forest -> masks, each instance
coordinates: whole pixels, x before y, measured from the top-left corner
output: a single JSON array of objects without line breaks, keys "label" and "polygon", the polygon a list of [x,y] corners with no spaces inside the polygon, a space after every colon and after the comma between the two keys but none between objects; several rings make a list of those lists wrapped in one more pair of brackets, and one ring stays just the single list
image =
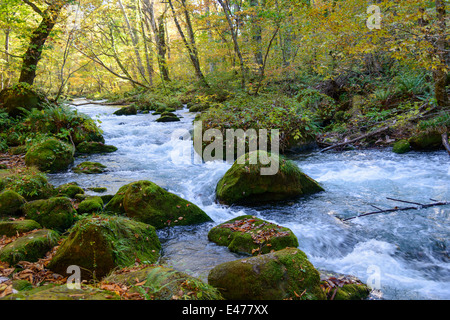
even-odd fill
[{"label": "forest", "polygon": [[[30,299],[71,300],[417,300],[450,299],[449,206],[450,51],[449,2],[445,0],[161,0],[3,0],[0,9],[0,300]],[[269,161],[278,171],[264,175]]]}]

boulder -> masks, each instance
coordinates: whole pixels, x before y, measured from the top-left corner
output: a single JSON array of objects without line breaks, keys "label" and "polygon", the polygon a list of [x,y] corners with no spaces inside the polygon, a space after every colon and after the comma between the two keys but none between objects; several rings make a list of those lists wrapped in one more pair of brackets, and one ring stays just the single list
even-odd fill
[{"label": "boulder", "polygon": [[141,292],[144,287],[148,299],[157,300],[170,300],[174,299],[181,300],[222,300],[223,298],[217,289],[194,277],[188,275],[184,273],[165,266],[154,265],[152,266],[144,266],[136,271],[134,267],[130,271],[123,269],[116,272],[103,279],[102,283],[106,286],[113,284],[130,287],[129,292]]},{"label": "boulder", "polygon": [[77,211],[79,214],[88,213],[96,213],[102,211],[103,209],[104,204],[102,198],[99,196],[91,196],[82,201],[78,206]]},{"label": "boulder", "polygon": [[23,220],[14,220],[0,221],[0,237],[4,235],[4,236],[9,237],[15,236],[19,234],[42,228],[39,223],[33,220],[27,219]]},{"label": "boulder", "polygon": [[20,261],[25,261],[34,262],[45,256],[47,252],[57,245],[59,239],[59,235],[56,231],[44,229],[32,231],[31,232],[18,238],[1,249],[0,250],[0,261],[7,262],[11,265],[14,265]]},{"label": "boulder", "polygon": [[214,287],[218,288],[224,298],[230,300],[277,300],[290,299],[313,300],[325,300],[326,297],[320,286],[320,274],[309,261],[305,253],[298,249],[294,248],[287,248],[282,250],[247,258],[241,259],[223,263],[218,265],[211,270],[208,276],[208,283]]},{"label": "boulder", "polygon": [[137,113],[137,109],[135,105],[129,105],[131,106],[126,106],[119,109],[114,112],[113,114],[118,115],[136,115]]},{"label": "boulder", "polygon": [[367,299],[371,291],[371,290],[367,285],[363,283],[357,278],[353,276],[322,270],[320,272],[321,282],[321,286],[327,296],[327,300],[362,300]]},{"label": "boulder", "polygon": [[61,141],[55,138],[51,138],[37,144],[29,149],[28,150],[25,156],[25,162],[27,166],[36,166],[39,170],[53,173],[62,171],[67,169],[74,161],[73,154],[73,147],[69,144]]},{"label": "boulder", "polygon": [[4,89],[0,92],[0,108],[5,109],[11,117],[17,117],[23,115],[23,111],[22,108],[29,111],[34,108],[42,109],[41,102],[46,100],[43,94],[37,92],[33,90],[31,86],[23,83],[19,83],[11,87]]},{"label": "boulder", "polygon": [[197,224],[204,222],[211,221],[210,217],[196,205],[176,195],[167,191],[150,181],[142,180],[121,187],[113,198],[109,201],[104,210],[113,212],[126,214],[126,216],[151,225],[158,229],[169,226]]},{"label": "boulder", "polygon": [[16,192],[12,190],[5,190],[0,193],[0,216],[22,216],[22,207],[26,202],[25,198]]},{"label": "boulder", "polygon": [[[225,204],[251,204],[272,201],[284,200],[293,198],[308,194],[316,193],[324,190],[317,182],[302,172],[294,162],[285,159],[274,154],[270,155],[262,151],[256,151],[246,154],[238,158],[231,167],[219,181],[216,188],[216,195],[219,202]],[[275,174],[269,175],[261,175],[261,169],[264,166],[259,162],[261,152],[271,156],[278,168]],[[250,160],[254,155],[259,161],[255,165],[249,162],[255,162]],[[275,166],[272,162],[271,167]]]},{"label": "boulder", "polygon": [[72,171],[76,173],[91,174],[96,174],[105,172],[106,166],[102,164],[97,162],[85,161],[72,168]]},{"label": "boulder", "polygon": [[162,113],[161,114],[160,118],[156,119],[156,122],[171,122],[180,121],[179,117],[175,114],[171,112],[166,111]]},{"label": "boulder", "polygon": [[78,194],[84,194],[84,190],[81,187],[80,188],[76,182],[71,182],[58,186],[57,189],[57,195],[60,196],[65,196],[72,199]]},{"label": "boulder", "polygon": [[402,154],[407,152],[410,151],[410,143],[406,140],[403,139],[403,140],[396,141],[393,146],[393,152],[398,154]]},{"label": "boulder", "polygon": [[90,141],[86,141],[77,145],[76,148],[77,153],[84,154],[106,153],[109,153],[117,151],[117,147],[111,145],[107,145],[101,142]]},{"label": "boulder", "polygon": [[32,201],[25,204],[23,208],[26,218],[34,220],[39,223],[43,228],[54,229],[58,231],[63,232],[73,225],[75,218],[76,212],[69,198],[65,197],[53,197],[51,198]]},{"label": "boulder", "polygon": [[0,174],[0,190],[12,190],[23,196],[27,200],[33,200],[47,198],[54,194],[54,188],[48,181],[46,175],[34,168],[22,168],[18,170],[13,169],[9,170],[2,170]]},{"label": "boulder", "polygon": [[264,254],[273,251],[281,250],[290,247],[295,247],[299,246],[297,238],[290,229],[271,223],[250,215],[240,216],[218,225],[211,229],[208,234],[208,239],[219,245],[227,246],[232,252],[243,253],[253,255]]},{"label": "boulder", "polygon": [[95,278],[99,279],[107,275],[115,268],[121,268],[133,265],[137,262],[148,263],[155,263],[159,257],[159,253],[161,246],[154,227],[149,225],[119,216],[98,215],[79,220],[71,229],[69,235],[61,244],[47,267],[54,272],[61,274],[65,274],[68,266],[73,265],[80,266],[82,279],[90,279]]},{"label": "boulder", "polygon": [[427,151],[438,150],[443,148],[442,142],[442,138],[440,133],[436,131],[425,131],[417,134],[409,138],[409,143],[412,149],[418,151]]}]

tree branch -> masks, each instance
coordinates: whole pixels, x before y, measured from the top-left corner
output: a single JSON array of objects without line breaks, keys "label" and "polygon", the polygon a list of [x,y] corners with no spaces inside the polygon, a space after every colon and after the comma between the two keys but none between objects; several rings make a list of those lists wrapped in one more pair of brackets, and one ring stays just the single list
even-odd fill
[{"label": "tree branch", "polygon": [[41,16],[44,17],[44,14],[35,4],[28,0],[21,0],[28,5],[37,13]]}]

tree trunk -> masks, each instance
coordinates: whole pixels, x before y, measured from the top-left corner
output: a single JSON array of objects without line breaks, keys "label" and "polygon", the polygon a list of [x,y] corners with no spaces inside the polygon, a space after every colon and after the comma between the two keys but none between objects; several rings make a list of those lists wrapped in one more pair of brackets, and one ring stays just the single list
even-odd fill
[{"label": "tree trunk", "polygon": [[43,48],[47,39],[55,24],[61,10],[66,3],[66,1],[59,0],[55,0],[49,4],[47,8],[44,12],[40,11],[38,7],[29,1],[23,1],[34,9],[33,10],[42,16],[42,20],[40,24],[33,32],[26,52],[23,59],[19,81],[32,85],[36,76],[37,65],[41,58]]}]

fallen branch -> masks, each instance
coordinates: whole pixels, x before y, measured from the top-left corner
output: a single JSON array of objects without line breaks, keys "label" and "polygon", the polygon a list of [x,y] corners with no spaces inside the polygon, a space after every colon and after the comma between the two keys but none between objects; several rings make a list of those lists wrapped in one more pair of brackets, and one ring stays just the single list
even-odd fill
[{"label": "fallen branch", "polygon": [[72,103],[69,104],[76,106],[81,106],[90,104],[99,105],[111,105],[109,106],[122,105],[129,104],[129,102],[118,101],[116,102],[87,102],[78,104]]},{"label": "fallen branch", "polygon": [[[387,199],[406,203],[416,204],[418,206],[402,207],[396,207],[389,209],[381,210],[374,211],[343,219],[340,220],[345,221],[346,221],[360,217],[377,214],[382,213],[400,211],[428,208],[430,207],[446,205],[450,205],[450,202],[446,201],[440,201],[427,204],[423,204],[419,203],[396,199],[391,198],[387,198]],[[432,199],[431,199],[429,200],[436,201]]]},{"label": "fallen branch", "polygon": [[340,147],[369,137],[376,135],[388,130],[391,127],[384,127],[382,128],[381,128],[372,132],[370,132],[356,138],[346,141],[327,147],[319,151],[319,152],[323,152]]}]

